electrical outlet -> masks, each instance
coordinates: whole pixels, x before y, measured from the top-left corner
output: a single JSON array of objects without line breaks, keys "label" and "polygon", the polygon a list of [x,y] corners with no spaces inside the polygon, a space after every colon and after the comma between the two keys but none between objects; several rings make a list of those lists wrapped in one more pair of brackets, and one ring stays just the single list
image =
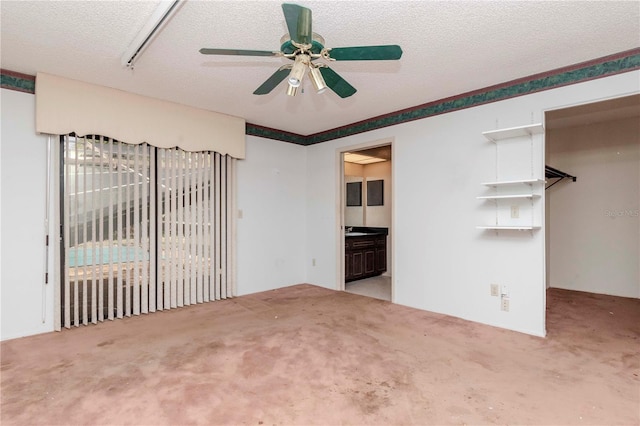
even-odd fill
[{"label": "electrical outlet", "polygon": [[501,299],[501,310],[504,311],[508,312],[509,310],[509,298],[503,296]]},{"label": "electrical outlet", "polygon": [[519,218],[519,206],[517,205],[512,205],[511,208],[511,218],[513,218],[514,219]]},{"label": "electrical outlet", "polygon": [[316,260],[314,257],[312,260],[312,266],[316,266]]},{"label": "electrical outlet", "polygon": [[491,284],[490,288],[491,290],[490,294],[492,295],[490,296],[499,296],[499,285],[497,284]]},{"label": "electrical outlet", "polygon": [[243,211],[242,209],[238,209],[237,215],[238,219],[242,219],[243,217]]}]

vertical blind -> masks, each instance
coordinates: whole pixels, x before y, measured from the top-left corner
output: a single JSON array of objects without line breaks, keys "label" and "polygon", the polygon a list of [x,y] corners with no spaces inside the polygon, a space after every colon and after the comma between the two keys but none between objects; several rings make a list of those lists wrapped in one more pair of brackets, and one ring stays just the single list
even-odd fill
[{"label": "vertical blind", "polygon": [[64,328],[227,298],[235,295],[235,266],[233,239],[235,158],[211,152],[187,152],[178,148],[170,149],[155,148],[146,144],[130,145],[100,136],[77,137],[69,135],[61,137],[62,157],[61,202],[63,231],[63,278],[59,305]]}]

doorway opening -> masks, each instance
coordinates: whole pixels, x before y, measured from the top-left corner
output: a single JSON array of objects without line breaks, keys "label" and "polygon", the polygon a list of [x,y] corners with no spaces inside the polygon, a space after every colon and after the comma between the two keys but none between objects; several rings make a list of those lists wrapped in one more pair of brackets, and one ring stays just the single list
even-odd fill
[{"label": "doorway opening", "polygon": [[388,142],[350,149],[341,153],[341,222],[343,233],[340,243],[343,253],[341,257],[341,289],[348,292],[389,301],[393,301],[392,280],[392,189],[392,144]]},{"label": "doorway opening", "polygon": [[574,183],[571,179],[557,180],[551,179],[547,171],[547,187],[545,193],[545,210],[546,271],[548,316],[578,308],[583,312],[591,310],[589,317],[596,321],[599,315],[607,322],[613,316],[622,322],[622,307],[631,304],[637,307],[640,297],[640,227],[638,210],[640,201],[640,95],[633,95],[546,112],[545,163],[578,178]]}]

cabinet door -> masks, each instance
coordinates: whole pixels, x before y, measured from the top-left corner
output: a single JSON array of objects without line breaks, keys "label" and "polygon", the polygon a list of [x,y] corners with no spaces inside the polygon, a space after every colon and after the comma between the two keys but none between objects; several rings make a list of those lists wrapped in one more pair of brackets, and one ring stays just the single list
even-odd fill
[{"label": "cabinet door", "polygon": [[386,248],[378,248],[376,252],[376,270],[378,273],[382,273],[386,271],[387,267]]},{"label": "cabinet door", "polygon": [[364,274],[364,255],[362,251],[355,251],[351,253],[352,260],[351,258],[352,269],[351,270],[353,279],[361,278]]},{"label": "cabinet door", "polygon": [[344,263],[345,271],[345,282],[350,280],[353,278],[352,269],[352,254],[348,252],[346,253],[345,254],[345,265]]},{"label": "cabinet door", "polygon": [[376,275],[376,254],[375,249],[366,249],[363,254],[364,256],[364,274],[368,276]]}]

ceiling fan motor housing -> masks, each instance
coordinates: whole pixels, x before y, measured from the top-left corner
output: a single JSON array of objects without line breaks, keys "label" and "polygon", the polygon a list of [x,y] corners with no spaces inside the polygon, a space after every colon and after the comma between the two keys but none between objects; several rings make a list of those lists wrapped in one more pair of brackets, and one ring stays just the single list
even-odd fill
[{"label": "ceiling fan motor housing", "polygon": [[[295,46],[291,40],[286,40],[281,46],[280,51],[285,55],[293,55],[299,48]],[[321,55],[324,48],[323,44],[316,40],[312,40],[311,47],[307,51],[314,55]],[[293,60],[295,57],[286,56]],[[311,60],[317,59],[317,57],[312,57]]]}]

